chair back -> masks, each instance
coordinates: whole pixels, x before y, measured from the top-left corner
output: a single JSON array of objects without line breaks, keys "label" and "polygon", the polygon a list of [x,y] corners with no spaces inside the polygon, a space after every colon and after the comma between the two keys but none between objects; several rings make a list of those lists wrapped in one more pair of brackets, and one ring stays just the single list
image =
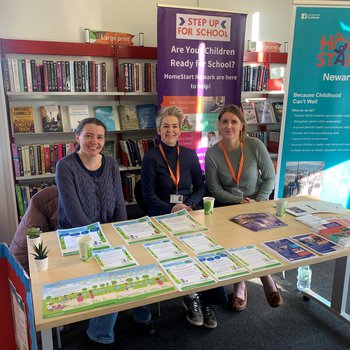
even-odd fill
[{"label": "chair back", "polygon": [[141,210],[147,215],[148,215],[149,211],[148,205],[146,203],[143,196],[142,189],[141,180],[140,180],[136,182],[134,190],[134,193],[136,201]]},{"label": "chair back", "polygon": [[39,227],[43,232],[52,231],[57,229],[58,192],[57,187],[54,185],[43,189],[36,193],[31,199],[27,209],[15,233],[10,245],[10,249],[20,263],[27,272],[29,268],[28,263],[28,257],[26,233],[27,229],[33,227]]}]

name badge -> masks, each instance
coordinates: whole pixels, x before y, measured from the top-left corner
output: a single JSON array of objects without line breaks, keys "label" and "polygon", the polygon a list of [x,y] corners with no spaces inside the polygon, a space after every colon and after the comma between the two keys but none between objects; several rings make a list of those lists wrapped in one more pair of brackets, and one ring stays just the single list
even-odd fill
[{"label": "name badge", "polygon": [[181,203],[182,205],[183,201],[183,195],[173,194],[170,197],[170,203],[175,204]]}]

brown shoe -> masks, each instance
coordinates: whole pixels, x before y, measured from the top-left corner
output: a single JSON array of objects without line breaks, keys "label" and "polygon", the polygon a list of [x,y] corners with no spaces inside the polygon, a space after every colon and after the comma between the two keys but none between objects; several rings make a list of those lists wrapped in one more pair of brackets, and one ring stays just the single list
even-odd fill
[{"label": "brown shoe", "polygon": [[265,290],[264,290],[266,298],[269,304],[272,308],[276,308],[282,305],[283,305],[283,300],[282,296],[279,291],[277,287],[276,282],[275,284],[277,291],[271,292],[267,294]]},{"label": "brown shoe", "polygon": [[232,309],[233,310],[239,312],[244,310],[247,306],[247,289],[246,287],[244,292],[245,296],[245,299],[242,299],[237,297],[233,294],[231,307]]}]

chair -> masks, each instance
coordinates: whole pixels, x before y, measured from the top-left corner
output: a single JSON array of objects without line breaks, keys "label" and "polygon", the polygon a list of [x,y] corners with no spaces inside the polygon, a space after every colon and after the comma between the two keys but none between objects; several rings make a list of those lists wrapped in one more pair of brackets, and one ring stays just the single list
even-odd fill
[{"label": "chair", "polygon": [[134,189],[134,193],[136,201],[141,210],[147,215],[149,213],[149,209],[148,206],[144,200],[143,194],[142,191],[142,187],[141,180],[140,180],[136,182]]},{"label": "chair", "polygon": [[27,209],[15,233],[10,245],[10,249],[27,273],[29,272],[28,255],[27,247],[26,230],[32,227],[39,227],[43,232],[52,231],[57,229],[58,192],[57,187],[54,185],[43,189],[36,193],[31,199]]}]

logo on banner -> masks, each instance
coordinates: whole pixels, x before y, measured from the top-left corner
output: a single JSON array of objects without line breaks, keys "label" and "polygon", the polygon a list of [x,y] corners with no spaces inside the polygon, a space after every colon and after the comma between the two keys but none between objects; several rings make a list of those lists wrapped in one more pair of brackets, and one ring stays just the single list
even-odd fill
[{"label": "logo on banner", "polygon": [[305,13],[301,13],[301,19],[304,20],[319,20],[320,18],[320,14],[315,14]]},{"label": "logo on banner", "polygon": [[211,16],[200,15],[182,14],[177,13],[176,16],[176,39],[199,40],[224,41],[229,42],[231,39],[230,35],[231,27],[231,18],[227,17]]}]

